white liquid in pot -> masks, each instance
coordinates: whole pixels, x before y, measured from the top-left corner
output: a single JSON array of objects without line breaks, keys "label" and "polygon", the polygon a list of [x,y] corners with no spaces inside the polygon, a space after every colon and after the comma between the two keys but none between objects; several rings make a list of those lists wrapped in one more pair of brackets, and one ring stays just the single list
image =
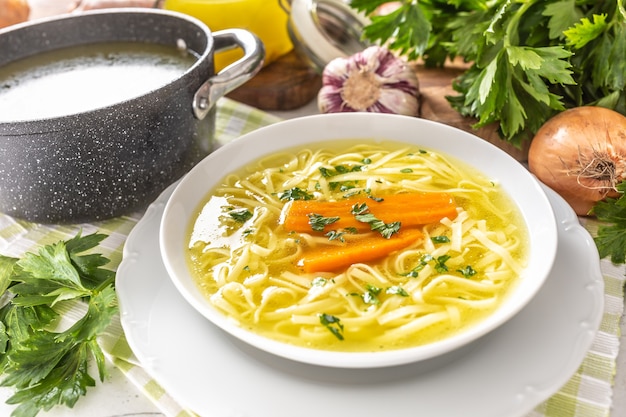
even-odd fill
[{"label": "white liquid in pot", "polygon": [[140,96],[150,91],[157,89],[178,78],[197,61],[193,55],[175,48],[161,45],[131,42],[114,42],[66,48],[40,54],[10,63],[0,68],[0,122],[48,118],[83,112],[107,106]]}]

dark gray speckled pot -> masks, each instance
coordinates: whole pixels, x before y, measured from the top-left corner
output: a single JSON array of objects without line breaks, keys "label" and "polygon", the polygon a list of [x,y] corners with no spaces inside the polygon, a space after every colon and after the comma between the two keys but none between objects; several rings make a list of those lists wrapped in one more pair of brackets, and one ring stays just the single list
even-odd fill
[{"label": "dark gray speckled pot", "polygon": [[[112,9],[59,17],[20,25],[0,31],[0,65],[34,54],[63,47],[106,41],[136,41],[177,45],[182,41],[200,56],[197,62],[178,79],[167,85],[137,98],[92,111],[55,118],[28,121],[0,122],[0,211],[15,217],[42,223],[78,223],[115,217],[143,208],[155,199],[161,191],[179,178],[211,151],[215,120],[214,102],[252,77],[262,66],[264,55],[263,46],[257,37],[246,31],[236,30],[212,33],[201,21],[174,12],[146,9]],[[213,55],[216,50],[230,47],[242,47],[245,57],[217,75],[214,71]]]}]

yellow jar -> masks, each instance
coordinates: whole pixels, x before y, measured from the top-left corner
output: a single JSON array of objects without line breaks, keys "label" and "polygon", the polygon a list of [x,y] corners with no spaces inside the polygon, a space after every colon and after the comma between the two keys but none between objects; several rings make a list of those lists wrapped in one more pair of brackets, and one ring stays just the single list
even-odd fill
[{"label": "yellow jar", "polygon": [[[190,15],[204,22],[213,32],[225,29],[238,28],[246,29],[258,36],[264,44],[266,55],[265,61],[266,65],[288,52],[293,48],[287,29],[288,15],[280,4],[280,0],[165,0],[163,5],[165,9],[176,11]],[[243,53],[237,49],[216,54],[215,59],[215,66],[218,71],[241,57]]]}]

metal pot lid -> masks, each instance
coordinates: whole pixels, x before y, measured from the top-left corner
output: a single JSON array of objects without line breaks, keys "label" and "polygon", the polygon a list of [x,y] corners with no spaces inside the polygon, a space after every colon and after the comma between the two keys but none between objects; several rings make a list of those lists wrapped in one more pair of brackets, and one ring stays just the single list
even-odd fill
[{"label": "metal pot lid", "polygon": [[362,39],[363,28],[370,23],[368,18],[352,9],[344,0],[290,0],[289,13],[288,31],[294,45],[295,51],[311,66],[320,73],[329,62],[335,58],[351,56],[371,45]]}]

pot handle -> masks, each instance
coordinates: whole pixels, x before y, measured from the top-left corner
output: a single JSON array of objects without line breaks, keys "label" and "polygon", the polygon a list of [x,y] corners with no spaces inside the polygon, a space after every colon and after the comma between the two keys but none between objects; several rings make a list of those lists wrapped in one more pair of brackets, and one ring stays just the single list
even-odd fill
[{"label": "pot handle", "polygon": [[244,56],[226,67],[203,83],[195,94],[192,105],[195,118],[203,120],[220,97],[224,96],[256,75],[263,65],[265,54],[263,43],[257,36],[247,30],[239,29],[227,29],[212,33],[215,44],[214,52],[240,47],[244,51]]}]

